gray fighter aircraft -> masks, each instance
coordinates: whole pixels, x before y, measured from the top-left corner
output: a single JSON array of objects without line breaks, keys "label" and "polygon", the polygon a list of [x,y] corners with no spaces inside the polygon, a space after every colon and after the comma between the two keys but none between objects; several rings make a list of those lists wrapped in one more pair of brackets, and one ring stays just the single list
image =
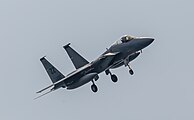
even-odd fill
[{"label": "gray fighter aircraft", "polygon": [[89,82],[92,82],[91,89],[94,93],[98,91],[97,85],[96,87],[95,83],[99,78],[98,74],[99,74],[104,71],[105,71],[106,75],[110,75],[111,79],[114,83],[115,82],[119,81],[116,75],[111,73],[109,69],[114,69],[123,66],[128,66],[130,75],[131,74],[132,76],[134,73],[129,64],[129,63],[137,57],[141,52],[144,48],[151,44],[154,40],[153,38],[143,37],[135,37],[128,35],[124,35],[126,36],[123,36],[117,41],[109,48],[98,58],[95,60],[91,62],[89,62],[85,59],[73,49],[70,47],[70,43],[66,45],[63,47],[66,51],[70,58],[76,69],[76,70],[72,72],[65,76],[58,70],[44,57],[40,59],[50,78],[52,82],[53,83],[49,86],[37,92],[37,93],[41,93],[46,90],[50,89],[50,90],[34,99],[36,99],[60,88],[65,88],[68,90],[75,89]]}]

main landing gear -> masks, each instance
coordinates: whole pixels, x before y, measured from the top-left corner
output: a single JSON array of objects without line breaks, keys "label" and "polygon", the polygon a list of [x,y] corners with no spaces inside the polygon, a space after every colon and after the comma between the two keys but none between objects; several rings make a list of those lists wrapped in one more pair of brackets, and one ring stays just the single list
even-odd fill
[{"label": "main landing gear", "polygon": [[110,70],[107,70],[105,71],[106,75],[109,75],[110,73],[111,79],[113,82],[117,82],[118,80],[117,76],[116,75],[111,73]]},{"label": "main landing gear", "polygon": [[92,81],[91,89],[95,94],[98,90],[98,88],[95,84],[93,80]]}]

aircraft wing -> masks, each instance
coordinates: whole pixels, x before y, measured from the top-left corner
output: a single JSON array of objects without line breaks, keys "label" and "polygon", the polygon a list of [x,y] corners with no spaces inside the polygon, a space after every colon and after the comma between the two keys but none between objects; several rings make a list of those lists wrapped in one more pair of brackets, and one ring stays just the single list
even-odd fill
[{"label": "aircraft wing", "polygon": [[[48,86],[37,92],[35,93],[41,93],[49,89],[50,87],[51,89],[47,92],[46,92],[39,96],[34,99],[37,99],[43,96],[56,90],[62,87],[65,87],[65,83],[66,83],[70,82],[74,80],[74,76],[78,74],[89,67],[91,67],[92,64],[86,64],[86,65],[80,68],[79,68],[66,76],[66,77],[61,79],[56,82],[55,82],[52,84]],[[119,52],[115,52],[117,53],[107,53],[103,55],[98,59],[100,60],[104,60],[107,59],[105,60],[109,62],[107,63],[111,63],[111,62],[114,58],[115,56],[119,54]]]},{"label": "aircraft wing", "polygon": [[110,62],[109,67],[107,67],[105,71],[110,69],[113,65],[111,64],[113,60],[116,56],[120,54],[120,52],[116,52],[114,53],[108,52],[110,53],[107,53],[100,57],[100,59],[104,59],[102,60],[107,59],[109,59],[109,64]]}]

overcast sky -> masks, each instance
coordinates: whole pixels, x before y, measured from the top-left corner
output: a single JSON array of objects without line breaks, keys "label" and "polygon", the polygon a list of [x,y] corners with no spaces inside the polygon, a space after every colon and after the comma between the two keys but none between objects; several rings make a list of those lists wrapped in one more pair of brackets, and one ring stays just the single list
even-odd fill
[{"label": "overcast sky", "polygon": [[[192,0],[91,0],[0,0],[0,78],[1,82],[0,93],[0,119],[3,120],[97,120],[120,120],[118,119],[128,120],[194,120],[194,78],[193,74],[194,70],[193,42],[194,34],[194,9]],[[51,84],[50,80],[39,60],[41,57],[46,55],[48,60],[66,75],[75,69],[62,47],[64,45],[71,42],[71,46],[88,60],[91,61],[98,57],[101,53],[121,36],[125,34],[129,34],[135,36],[154,37],[155,41],[148,47],[143,52],[131,65],[135,73],[134,76],[129,75],[127,68],[123,67],[111,71],[118,75],[119,80],[118,83],[114,83],[104,73],[100,74],[100,78],[96,83],[99,89],[97,93],[93,93],[90,88],[91,82],[73,91],[61,89],[50,94],[35,101],[33,99],[36,95],[36,91]]]}]

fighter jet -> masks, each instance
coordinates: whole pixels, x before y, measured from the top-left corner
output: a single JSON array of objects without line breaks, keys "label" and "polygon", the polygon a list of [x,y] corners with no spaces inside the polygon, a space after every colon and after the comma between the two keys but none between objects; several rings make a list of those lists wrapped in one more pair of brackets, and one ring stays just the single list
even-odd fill
[{"label": "fighter jet", "polygon": [[105,52],[92,62],[89,62],[74,50],[70,45],[70,43],[62,47],[66,50],[66,51],[70,58],[73,64],[76,69],[72,72],[65,76],[58,70],[44,57],[40,59],[50,78],[52,82],[52,84],[45,88],[37,92],[39,94],[47,90],[47,92],[45,92],[41,95],[35,98],[36,99],[45,95],[60,88],[64,88],[68,90],[76,89],[77,88],[86,84],[90,82],[92,83],[91,88],[91,89],[94,93],[98,91],[98,89],[95,83],[99,78],[98,74],[105,72],[106,75],[110,75],[111,79],[114,83],[118,81],[118,77],[109,70],[117,68],[123,66],[124,66],[129,68],[129,72],[132,76],[134,73],[129,63],[139,56],[143,49],[151,44],[154,40],[154,38],[146,37],[136,37],[128,35],[124,35],[117,41],[108,48],[107,48]]}]

